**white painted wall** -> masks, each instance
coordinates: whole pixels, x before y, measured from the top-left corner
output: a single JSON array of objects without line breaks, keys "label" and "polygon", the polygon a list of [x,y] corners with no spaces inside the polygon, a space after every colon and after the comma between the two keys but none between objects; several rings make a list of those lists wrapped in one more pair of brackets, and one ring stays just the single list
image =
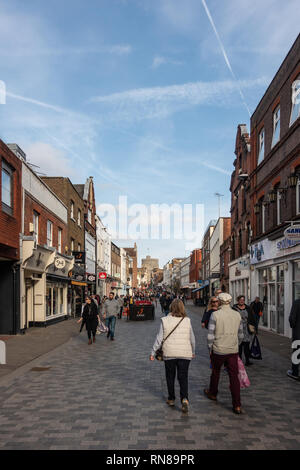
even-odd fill
[{"label": "white painted wall", "polygon": [[28,166],[26,163],[22,162],[22,183],[23,189],[58,217],[65,223],[68,224],[68,209],[63,203],[50,189]]}]

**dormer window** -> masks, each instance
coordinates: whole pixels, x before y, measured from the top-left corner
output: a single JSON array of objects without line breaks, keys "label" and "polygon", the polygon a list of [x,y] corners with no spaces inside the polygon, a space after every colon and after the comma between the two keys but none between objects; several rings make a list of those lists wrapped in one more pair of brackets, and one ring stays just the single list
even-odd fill
[{"label": "dormer window", "polygon": [[297,79],[293,82],[292,87],[292,106],[290,122],[290,126],[299,118],[300,114],[300,75],[298,75]]}]

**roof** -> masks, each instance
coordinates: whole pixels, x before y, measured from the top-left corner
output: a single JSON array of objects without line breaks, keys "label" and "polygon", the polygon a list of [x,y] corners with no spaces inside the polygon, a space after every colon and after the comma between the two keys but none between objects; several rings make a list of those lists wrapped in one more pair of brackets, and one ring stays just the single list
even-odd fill
[{"label": "roof", "polygon": [[85,185],[83,184],[75,184],[72,186],[74,186],[76,190],[83,199],[84,192],[84,189]]}]

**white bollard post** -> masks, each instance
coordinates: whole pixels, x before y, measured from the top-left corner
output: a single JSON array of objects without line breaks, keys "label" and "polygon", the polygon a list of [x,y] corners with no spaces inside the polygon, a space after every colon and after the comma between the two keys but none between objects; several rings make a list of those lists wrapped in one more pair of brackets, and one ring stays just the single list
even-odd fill
[{"label": "white bollard post", "polygon": [[0,364],[6,364],[6,345],[4,341],[0,341]]}]

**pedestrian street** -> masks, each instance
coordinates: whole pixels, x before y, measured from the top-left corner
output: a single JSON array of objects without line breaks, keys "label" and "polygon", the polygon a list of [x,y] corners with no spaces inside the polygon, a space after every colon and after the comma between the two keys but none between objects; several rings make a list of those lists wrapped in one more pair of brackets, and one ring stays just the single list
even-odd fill
[{"label": "pedestrian street", "polygon": [[161,309],[157,308],[155,321],[135,321],[117,320],[115,342],[107,340],[106,335],[97,335],[95,344],[88,345],[85,331],[36,361],[34,365],[42,368],[34,371],[31,364],[11,376],[7,375],[0,380],[0,449],[103,449],[107,450],[160,449],[188,450],[203,449],[248,449],[300,449],[300,384],[288,378],[285,373],[290,364],[288,360],[262,346],[263,361],[254,361],[253,367],[247,369],[251,387],[241,391],[243,415],[233,415],[228,376],[222,371],[217,404],[208,400],[203,394],[203,390],[209,383],[210,371],[206,340],[207,331],[201,328],[202,309],[187,305],[187,311],[191,319],[196,339],[196,357],[190,365],[189,378],[189,392],[190,408],[188,414],[182,414],[178,393],[178,383],[175,409],[166,405],[167,394],[163,363],[156,361],[151,363],[148,358],[160,324]]}]

